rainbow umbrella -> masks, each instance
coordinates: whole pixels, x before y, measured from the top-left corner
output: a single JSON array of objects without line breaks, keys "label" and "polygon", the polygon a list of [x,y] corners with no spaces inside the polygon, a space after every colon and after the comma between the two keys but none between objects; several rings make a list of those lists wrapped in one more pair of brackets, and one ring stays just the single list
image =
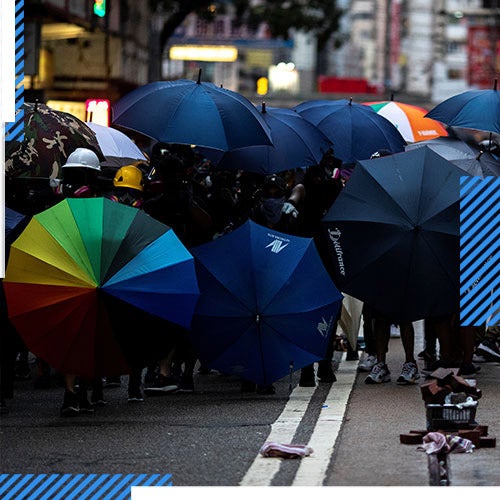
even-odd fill
[{"label": "rainbow umbrella", "polygon": [[[150,332],[143,320],[146,314],[185,327],[189,326],[199,293],[193,258],[171,229],[139,210],[101,198],[88,199],[67,199],[47,210],[34,216],[24,231],[12,245],[4,282],[9,318],[31,351],[62,372],[90,376],[127,373],[129,364],[138,360],[130,337],[134,335],[137,350],[146,344],[154,351],[163,343],[161,331]],[[121,330],[116,332],[115,324],[121,324]]]},{"label": "rainbow umbrella", "polygon": [[392,100],[388,101],[383,101],[365,102],[364,104],[369,106],[379,114],[389,120],[398,130],[407,142],[417,142],[442,136],[447,136],[448,134],[444,127],[438,121],[425,117],[427,110],[418,106],[408,104]]}]

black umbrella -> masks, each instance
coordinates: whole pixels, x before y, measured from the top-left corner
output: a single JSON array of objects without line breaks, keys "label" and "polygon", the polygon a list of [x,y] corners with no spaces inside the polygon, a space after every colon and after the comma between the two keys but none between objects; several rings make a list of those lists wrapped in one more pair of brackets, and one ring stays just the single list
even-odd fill
[{"label": "black umbrella", "polygon": [[459,264],[460,226],[460,177],[465,173],[427,147],[376,159],[358,162],[351,178],[322,221],[327,237],[336,283],[340,290],[365,302],[388,317],[401,321],[413,321],[428,317],[452,313],[458,311],[460,281]]}]

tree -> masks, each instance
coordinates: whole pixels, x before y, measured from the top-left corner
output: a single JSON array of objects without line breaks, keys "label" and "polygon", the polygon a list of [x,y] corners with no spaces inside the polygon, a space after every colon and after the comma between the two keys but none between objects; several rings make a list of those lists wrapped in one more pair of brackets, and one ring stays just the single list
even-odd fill
[{"label": "tree", "polygon": [[227,9],[230,5],[234,6],[237,21],[254,28],[266,22],[273,37],[288,39],[292,28],[299,30],[309,31],[315,34],[317,38],[319,52],[323,49],[332,36],[338,31],[340,17],[344,13],[338,8],[336,0],[264,0],[257,2],[250,0],[148,0],[152,11],[165,17],[158,39],[160,59],[169,39],[190,13],[194,13],[203,18],[209,20],[215,19],[217,15],[226,13]]}]

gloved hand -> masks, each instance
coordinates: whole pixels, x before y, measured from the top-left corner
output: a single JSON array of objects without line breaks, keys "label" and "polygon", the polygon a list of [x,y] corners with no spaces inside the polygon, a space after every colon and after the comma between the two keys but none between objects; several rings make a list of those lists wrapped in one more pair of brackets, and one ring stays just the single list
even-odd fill
[{"label": "gloved hand", "polygon": [[289,202],[285,202],[283,205],[282,209],[282,213],[286,215],[290,215],[295,218],[297,218],[299,214],[298,210],[297,210],[293,204]]}]

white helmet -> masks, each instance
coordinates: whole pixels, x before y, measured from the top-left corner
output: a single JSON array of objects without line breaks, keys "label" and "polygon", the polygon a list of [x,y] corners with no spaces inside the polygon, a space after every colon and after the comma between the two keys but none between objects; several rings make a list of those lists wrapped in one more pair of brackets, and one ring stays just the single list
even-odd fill
[{"label": "white helmet", "polygon": [[101,170],[100,161],[96,154],[92,150],[85,148],[78,148],[68,156],[67,161],[61,168],[70,167],[80,167],[87,168],[99,171]]}]

